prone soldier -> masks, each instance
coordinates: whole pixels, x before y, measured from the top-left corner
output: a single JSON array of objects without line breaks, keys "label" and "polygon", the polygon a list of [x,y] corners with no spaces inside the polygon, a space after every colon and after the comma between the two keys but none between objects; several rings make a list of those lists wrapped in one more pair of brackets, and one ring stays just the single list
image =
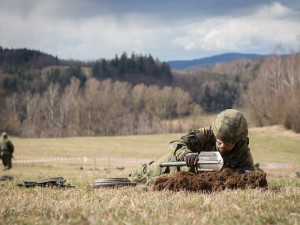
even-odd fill
[{"label": "prone soldier", "polygon": [[[177,140],[170,142],[169,147],[170,153],[166,154],[159,159],[143,165],[128,175],[130,181],[138,183],[143,183],[149,185],[153,184],[157,177],[164,174],[173,174],[180,170],[194,172],[199,158],[199,153],[202,151],[219,151],[224,161],[224,168],[230,168],[240,173],[244,173],[248,171],[254,171],[254,165],[252,156],[249,148],[248,127],[247,122],[243,114],[237,110],[233,109],[227,109],[218,114],[211,126],[198,129],[190,132],[186,135]],[[187,166],[180,167],[165,167],[163,168],[159,166],[161,162],[172,162],[175,161],[185,161]]]}]

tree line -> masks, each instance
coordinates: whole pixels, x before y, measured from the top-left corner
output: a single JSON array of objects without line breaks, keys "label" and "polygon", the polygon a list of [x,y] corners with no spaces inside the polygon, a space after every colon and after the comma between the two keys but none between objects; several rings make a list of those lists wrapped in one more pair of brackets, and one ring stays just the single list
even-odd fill
[{"label": "tree line", "polygon": [[[140,56],[133,54],[129,58],[125,52],[111,60],[104,59],[91,62],[65,61],[31,50],[23,49],[19,51],[0,48],[0,81],[1,89],[0,128],[13,134],[25,137],[48,137],[142,134],[184,131],[181,122],[181,118],[205,112],[218,112],[228,108],[247,107],[251,113],[256,124],[260,126],[276,124],[282,124],[286,127],[299,132],[299,71],[299,52],[292,52],[288,54],[282,54],[276,53],[266,58],[244,59],[229,63],[218,63],[214,67],[206,68],[196,71],[171,71],[168,65],[153,59],[152,55]],[[179,122],[174,127],[174,118]]]},{"label": "tree line", "polygon": [[84,86],[80,87],[80,80],[73,77],[70,83],[62,91],[58,83],[51,83],[46,91],[40,94],[27,92],[24,94],[14,94],[6,98],[2,105],[2,110],[1,114],[7,119],[1,123],[2,129],[14,134],[24,137],[57,137],[80,136],[111,135],[148,134],[156,133],[177,132],[182,132],[182,130],[178,130],[178,126],[174,127],[171,122],[173,118],[179,118],[191,114],[201,106],[193,103],[188,93],[177,87],[165,86],[161,88],[156,85],[147,86],[143,84],[133,85],[127,82],[113,81],[110,79],[100,81],[94,78],[90,78],[85,82]]},{"label": "tree line", "polygon": [[284,125],[287,129],[291,129],[297,132],[300,132],[300,60],[300,52],[292,52],[282,58],[282,52],[279,52],[268,57],[260,66],[256,74],[256,78],[250,83],[247,92],[244,97],[244,101],[248,104],[250,110],[258,126],[280,124]]},{"label": "tree line", "polygon": [[201,106],[205,112],[218,112],[228,108],[237,107],[241,107],[244,105],[241,97],[248,87],[248,83],[255,78],[255,75],[260,65],[263,61],[263,58],[256,58],[251,60],[242,59],[229,63],[219,63],[211,68],[206,68],[196,71],[174,72],[174,85],[179,87],[188,92],[193,100]]},{"label": "tree line", "polygon": [[159,60],[154,60],[151,55],[147,56],[139,56],[132,54],[130,58],[125,51],[119,58],[117,54],[114,59],[108,61],[104,59],[96,61],[92,67],[92,76],[100,80],[111,78],[112,80],[127,81],[134,85],[137,84],[142,83],[146,85],[152,85],[154,84],[162,86],[172,84],[172,74],[169,66],[164,62],[160,63]]},{"label": "tree line", "polygon": [[[218,65],[212,69],[190,72],[185,71],[180,73],[171,71],[167,64],[158,60],[154,60],[151,55],[145,56],[140,56],[133,54],[129,58],[125,52],[119,57],[117,54],[114,59],[110,60],[103,59],[92,62],[69,61],[55,60],[55,65],[50,64],[41,68],[37,67],[42,63],[37,64],[36,62],[44,62],[44,66],[48,60],[44,60],[47,56],[32,50],[21,49],[20,52],[13,50],[14,55],[7,49],[2,51],[2,57],[0,52],[0,65],[2,69],[1,75],[0,82],[4,96],[17,92],[43,93],[51,83],[58,83],[63,90],[69,84],[72,77],[79,79],[81,86],[84,85],[88,77],[93,77],[100,81],[106,79],[112,79],[112,81],[121,81],[128,82],[133,85],[141,84],[150,85],[157,85],[161,87],[167,86],[178,87],[189,93],[193,101],[201,106],[205,112],[216,112],[226,108],[233,107],[234,104],[239,101],[241,93],[244,91],[249,79],[244,79],[247,75],[243,74],[244,71],[253,69],[253,61],[247,61],[238,66],[243,69],[238,73],[235,71],[237,67],[224,66]],[[12,59],[11,63],[7,63],[8,59]],[[226,72],[221,71],[226,68]],[[53,56],[52,60],[56,59]],[[23,60],[24,55],[26,56]]]}]

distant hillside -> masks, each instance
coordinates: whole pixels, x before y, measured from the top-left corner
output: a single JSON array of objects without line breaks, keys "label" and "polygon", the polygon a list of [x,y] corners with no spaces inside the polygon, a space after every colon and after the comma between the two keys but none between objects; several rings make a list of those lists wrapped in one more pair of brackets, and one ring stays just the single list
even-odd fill
[{"label": "distant hillside", "polygon": [[72,76],[80,80],[82,87],[89,77],[93,77],[100,81],[107,79],[111,79],[115,81],[129,82],[133,85],[141,84],[150,85],[158,85],[162,87],[168,84],[172,84],[173,77],[169,65],[163,62],[156,60],[150,55],[145,56],[132,54],[129,58],[125,52],[119,57],[117,54],[114,59],[108,60],[104,59],[86,62],[71,60],[61,60],[49,54],[44,53],[37,50],[33,50],[25,48],[19,49],[14,49],[2,48],[0,45],[0,89],[6,95],[16,92],[18,93],[30,90],[31,94],[37,92],[41,93],[47,88],[50,83],[58,83],[63,90],[70,83]]},{"label": "distant hillside", "polygon": [[53,65],[57,65],[60,63],[59,62],[58,58],[53,56],[49,54],[44,53],[37,50],[33,50],[24,48],[20,49],[12,49],[2,48],[0,45],[0,66],[18,67],[30,64],[32,66],[36,68],[41,68],[45,66]]},{"label": "distant hillside", "polygon": [[216,63],[225,62],[231,62],[240,59],[250,59],[258,57],[265,57],[264,55],[252,54],[229,53],[228,53],[224,54],[223,54],[204,58],[191,60],[182,60],[168,61],[167,64],[169,64],[170,68],[174,70],[192,70],[192,71],[201,69],[205,67],[211,67],[215,65]]}]

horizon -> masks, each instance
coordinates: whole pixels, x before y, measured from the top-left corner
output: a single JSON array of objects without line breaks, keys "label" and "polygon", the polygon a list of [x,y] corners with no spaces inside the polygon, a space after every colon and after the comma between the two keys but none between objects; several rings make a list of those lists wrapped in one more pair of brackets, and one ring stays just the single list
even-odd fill
[{"label": "horizon", "polygon": [[[161,62],[168,62],[185,61],[191,61],[200,60],[208,58],[212,58],[218,56],[234,54],[241,55],[250,55],[265,56],[269,54],[263,55],[264,54],[250,53],[231,52],[225,52],[227,53],[218,54],[204,57],[200,58],[188,59],[178,59],[166,61],[163,61],[153,55],[149,54],[147,55],[151,55],[154,59],[158,59]],[[81,61],[87,63],[87,62],[91,62],[99,60],[99,59],[112,60],[115,58],[102,58],[87,60],[88,61],[77,59],[67,59],[59,58],[58,56],[50,54],[50,53],[42,51],[38,49],[26,48],[27,47],[19,48],[10,48],[2,46],[0,46],[4,50],[17,50],[26,49],[32,51],[36,51],[56,57],[60,60],[64,60],[69,61],[67,60],[76,61]],[[116,55],[119,57],[124,53],[120,54],[121,55],[115,54],[116,57]],[[128,55],[128,54],[126,51],[125,53]],[[137,56],[138,56],[138,54],[134,54]],[[148,56],[146,55],[141,55],[144,56]]]}]

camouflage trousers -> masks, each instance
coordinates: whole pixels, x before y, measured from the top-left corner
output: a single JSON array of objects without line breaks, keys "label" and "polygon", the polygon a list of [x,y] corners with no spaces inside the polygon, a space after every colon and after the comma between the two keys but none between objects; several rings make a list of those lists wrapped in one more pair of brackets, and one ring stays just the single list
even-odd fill
[{"label": "camouflage trousers", "polygon": [[172,162],[176,161],[175,157],[171,154],[165,154],[159,159],[155,161],[151,161],[150,163],[146,164],[144,164],[131,173],[129,175],[129,180],[133,182],[150,185],[154,184],[155,180],[158,176],[177,173],[176,172],[184,170],[185,171],[190,171],[190,168],[185,166],[181,167],[161,167],[159,166],[161,162]]},{"label": "camouflage trousers", "polygon": [[2,154],[1,159],[2,157],[2,162],[6,170],[7,169],[11,169],[12,165],[12,155],[10,154]]}]

